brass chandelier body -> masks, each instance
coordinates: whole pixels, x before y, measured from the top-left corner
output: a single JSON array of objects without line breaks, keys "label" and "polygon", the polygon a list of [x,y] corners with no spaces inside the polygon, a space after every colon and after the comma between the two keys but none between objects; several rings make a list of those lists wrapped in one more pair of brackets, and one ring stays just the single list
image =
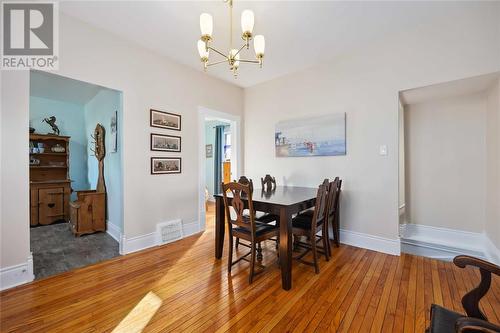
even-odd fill
[{"label": "brass chandelier body", "polygon": [[[223,0],[229,7],[230,31],[230,47],[227,53],[220,51],[211,45],[213,40],[212,34],[213,28],[213,20],[210,14],[204,13],[200,15],[200,22],[201,36],[198,42],[198,50],[205,72],[211,66],[227,63],[235,78],[237,77],[240,63],[251,63],[258,64],[262,67],[264,55],[265,41],[264,36],[260,35],[253,36],[254,16],[253,12],[249,10],[243,10],[241,17],[242,34],[241,37],[244,42],[242,46],[237,49],[233,48],[233,0]],[[253,60],[240,58],[241,51],[246,48],[248,51],[252,38],[254,41],[255,59]],[[217,61],[209,62],[210,51],[219,55],[224,59]]]}]

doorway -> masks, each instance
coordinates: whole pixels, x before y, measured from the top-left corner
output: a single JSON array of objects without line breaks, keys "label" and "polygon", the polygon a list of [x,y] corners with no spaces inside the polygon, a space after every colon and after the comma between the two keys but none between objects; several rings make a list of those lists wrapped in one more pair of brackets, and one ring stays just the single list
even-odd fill
[{"label": "doorway", "polygon": [[30,248],[32,253],[35,279],[40,279],[118,256],[120,251],[120,237],[123,227],[122,169],[121,146],[122,93],[115,90],[45,72],[30,71],[30,105],[29,109],[30,129],[29,139],[30,187]]},{"label": "doorway", "polygon": [[213,195],[221,192],[220,185],[221,182],[228,182],[238,178],[241,168],[240,149],[241,145],[240,132],[240,117],[235,115],[200,107],[198,120],[200,137],[199,138],[199,212],[200,230],[205,230],[208,221],[206,217],[213,217],[214,213],[214,199]]},{"label": "doorway", "polygon": [[400,137],[399,185],[401,247],[403,252],[444,260],[452,260],[456,255],[465,254],[493,261],[498,260],[498,250],[494,244],[498,244],[498,182],[498,127],[500,74],[499,72],[402,91],[400,95],[399,129]]}]

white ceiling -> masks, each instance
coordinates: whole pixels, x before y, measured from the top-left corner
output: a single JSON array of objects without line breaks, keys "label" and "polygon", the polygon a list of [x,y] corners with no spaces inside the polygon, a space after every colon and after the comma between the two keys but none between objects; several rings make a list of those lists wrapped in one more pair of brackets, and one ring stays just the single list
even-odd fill
[{"label": "white ceiling", "polygon": [[401,100],[403,105],[417,104],[435,100],[479,93],[488,89],[494,85],[500,79],[500,72],[467,78],[423,87],[406,90],[400,93]]},{"label": "white ceiling", "polygon": [[[266,38],[266,55],[263,69],[259,70],[257,65],[241,65],[239,78],[234,79],[225,65],[211,67],[208,74],[243,87],[247,87],[345,55],[367,45],[390,37],[397,38],[405,33],[433,22],[440,24],[445,21],[453,24],[453,14],[458,11],[463,12],[469,10],[471,6],[481,6],[477,3],[455,1],[445,2],[421,2],[417,1],[383,2],[367,1],[361,2],[305,1],[235,1],[234,10],[235,43],[240,41],[240,16],[243,9],[252,9],[255,14],[254,34],[263,34]],[[214,1],[66,1],[59,4],[63,12],[90,24],[111,32],[168,57],[175,61],[202,71],[196,47],[196,43],[199,38],[199,15],[203,12],[211,13],[214,18],[214,46],[223,50],[229,49],[229,18],[227,5],[221,0]],[[253,50],[248,50],[245,57],[253,58]]]}]

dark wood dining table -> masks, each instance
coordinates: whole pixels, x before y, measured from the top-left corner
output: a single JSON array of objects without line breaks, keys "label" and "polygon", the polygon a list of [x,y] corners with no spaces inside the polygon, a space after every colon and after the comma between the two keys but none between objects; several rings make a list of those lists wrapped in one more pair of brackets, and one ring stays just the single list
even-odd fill
[{"label": "dark wood dining table", "polygon": [[[267,191],[259,189],[254,189],[252,198],[254,209],[258,211],[279,215],[280,236],[279,249],[279,253],[282,282],[282,288],[285,290],[290,290],[292,286],[292,215],[314,206],[316,199],[317,189],[315,188],[288,186],[278,186],[273,190]],[[223,251],[225,228],[225,213],[224,202],[222,193],[214,195],[216,202],[215,251],[215,255],[217,259],[221,259]],[[228,199],[231,200],[231,193],[228,191]],[[246,199],[242,196],[242,200],[246,203]]]}]

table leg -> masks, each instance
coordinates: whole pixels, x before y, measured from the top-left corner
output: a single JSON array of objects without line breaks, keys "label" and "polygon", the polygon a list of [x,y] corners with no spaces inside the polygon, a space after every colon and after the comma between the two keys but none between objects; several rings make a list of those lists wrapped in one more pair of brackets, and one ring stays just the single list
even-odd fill
[{"label": "table leg", "polygon": [[225,218],[224,203],[223,198],[216,197],[215,218],[215,255],[217,259],[221,259],[222,257],[224,241],[225,225]]},{"label": "table leg", "polygon": [[289,211],[285,208],[280,208],[280,242],[279,247],[281,272],[282,280],[282,288],[285,290],[290,290],[292,286],[292,223],[291,219],[292,217]]}]

